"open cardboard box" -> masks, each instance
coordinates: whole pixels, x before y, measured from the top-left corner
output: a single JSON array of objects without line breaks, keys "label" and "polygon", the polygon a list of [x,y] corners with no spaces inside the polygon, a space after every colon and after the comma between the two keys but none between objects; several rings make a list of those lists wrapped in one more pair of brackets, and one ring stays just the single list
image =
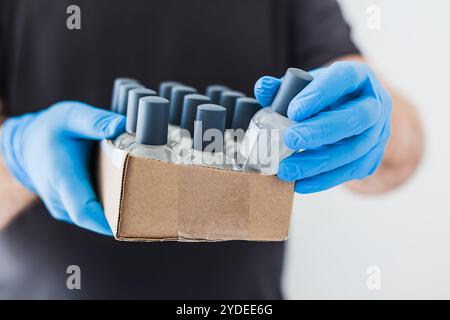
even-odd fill
[{"label": "open cardboard box", "polygon": [[223,170],[198,166],[180,165],[131,156],[127,151],[116,149],[111,141],[106,140],[101,143],[99,154],[99,194],[110,226],[117,240],[140,241],[214,241],[237,240],[262,241],[282,241],[287,239],[294,195],[293,185],[282,182],[276,177],[257,174]]}]

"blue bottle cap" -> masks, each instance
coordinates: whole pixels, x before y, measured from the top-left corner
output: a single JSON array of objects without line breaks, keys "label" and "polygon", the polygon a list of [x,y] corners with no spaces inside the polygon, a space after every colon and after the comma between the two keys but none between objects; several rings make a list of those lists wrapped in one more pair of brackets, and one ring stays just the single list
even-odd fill
[{"label": "blue bottle cap", "polygon": [[232,128],[231,127],[235,105],[237,99],[246,96],[242,93],[237,91],[228,91],[222,93],[220,101],[220,105],[226,108],[227,110],[226,125],[226,129]]},{"label": "blue bottle cap", "polygon": [[147,96],[139,99],[138,115],[136,137],[137,143],[142,144],[155,146],[168,144],[167,143],[169,107],[169,101],[164,98],[156,96]]},{"label": "blue bottle cap", "polygon": [[169,99],[171,98],[171,94],[173,87],[182,85],[181,83],[173,81],[166,81],[161,83],[160,82],[159,91],[159,96],[163,97],[164,98]]},{"label": "blue bottle cap", "polygon": [[179,126],[180,125],[182,109],[183,105],[184,97],[189,94],[196,93],[197,91],[194,87],[184,86],[177,86],[173,87],[171,95],[170,104],[169,123],[173,125]]},{"label": "blue bottle cap", "polygon": [[[194,148],[203,152],[209,144],[214,143],[215,148],[215,152],[223,152],[224,136],[227,110],[221,106],[213,104],[204,104],[197,107],[196,119],[194,127]],[[209,131],[213,136],[212,141],[208,141],[209,137],[206,140],[204,136],[209,129],[217,129],[214,131]]]},{"label": "blue bottle cap", "polygon": [[256,99],[248,97],[242,97],[237,99],[234,112],[231,128],[235,130],[241,129],[245,131],[247,130],[253,116],[257,112],[261,109],[261,105],[257,101]]},{"label": "blue bottle cap", "polygon": [[184,98],[180,127],[181,128],[189,131],[191,137],[193,137],[194,131],[194,122],[196,118],[197,108],[199,105],[206,104],[211,102],[210,98],[204,95],[196,94],[187,94]]},{"label": "blue bottle cap", "polygon": [[273,110],[283,116],[287,117],[287,113],[288,107],[293,98],[305,88],[314,78],[307,72],[300,69],[294,68],[289,68],[286,73],[284,78],[280,86],[271,106]]},{"label": "blue bottle cap", "polygon": [[138,113],[138,107],[140,98],[147,96],[155,96],[157,93],[153,90],[148,89],[144,88],[138,88],[134,89],[131,89],[128,94],[127,116],[126,117],[126,131],[131,134],[136,133],[136,129]]},{"label": "blue bottle cap", "polygon": [[114,81],[112,97],[111,105],[111,109],[113,112],[117,112],[119,95],[119,89],[122,84],[129,83],[138,83],[138,81],[134,79],[130,78],[120,77],[122,78],[116,78]]},{"label": "blue bottle cap", "polygon": [[230,88],[226,86],[222,85],[218,85],[217,84],[213,85],[209,85],[206,89],[206,95],[211,99],[211,103],[215,104],[219,104],[220,102],[221,94],[226,91],[230,91]]},{"label": "blue bottle cap", "polygon": [[120,84],[119,91],[118,104],[116,112],[121,113],[119,114],[125,115],[127,114],[128,96],[129,91],[133,89],[140,88],[144,88],[141,84],[137,83],[125,83],[121,85]]}]

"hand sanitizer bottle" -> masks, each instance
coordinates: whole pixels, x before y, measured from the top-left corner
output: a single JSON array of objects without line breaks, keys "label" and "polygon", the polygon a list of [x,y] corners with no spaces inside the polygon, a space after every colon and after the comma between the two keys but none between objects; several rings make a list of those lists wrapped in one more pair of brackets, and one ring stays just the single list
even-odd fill
[{"label": "hand sanitizer bottle", "polygon": [[177,86],[181,86],[182,84],[178,82],[172,81],[166,81],[159,84],[159,96],[160,96],[169,100],[170,100],[173,87]]},{"label": "hand sanitizer bottle", "polygon": [[196,120],[194,126],[194,138],[193,149],[190,149],[181,159],[181,163],[185,164],[200,165],[217,168],[232,170],[239,170],[234,161],[226,156],[223,151],[224,141],[224,135],[226,119],[226,108],[213,104],[204,104],[197,107]]},{"label": "hand sanitizer bottle", "polygon": [[128,96],[127,112],[126,121],[126,132],[117,137],[115,141],[115,146],[120,149],[128,149],[135,141],[135,137],[137,121],[139,99],[146,96],[156,96],[156,92],[152,90],[144,88],[137,88],[129,91]]},{"label": "hand sanitizer bottle", "polygon": [[274,99],[271,107],[264,108],[257,112],[252,119],[240,149],[241,156],[245,159],[242,168],[244,170],[252,169],[264,174],[273,175],[277,173],[280,161],[294,153],[297,150],[291,150],[286,147],[284,143],[284,136],[285,130],[295,122],[287,118],[287,111],[289,104],[293,98],[309,84],[313,79],[310,74],[300,69],[293,68],[289,68]]},{"label": "hand sanitizer bottle", "polygon": [[220,104],[220,101],[222,93],[231,90],[227,86],[214,84],[215,85],[209,85],[206,89],[206,95],[211,99],[211,103],[216,104]]},{"label": "hand sanitizer bottle", "polygon": [[181,85],[183,86],[177,86],[173,87],[171,94],[170,102],[169,123],[169,131],[168,129],[169,139],[168,137],[169,145],[172,147],[178,143],[180,139],[180,134],[179,127],[181,120],[181,116],[184,99],[185,95],[196,93],[197,91],[195,88],[187,86]]},{"label": "hand sanitizer bottle", "polygon": [[116,112],[117,112],[118,108],[119,90],[119,89],[122,84],[129,83],[138,83],[138,81],[134,79],[130,78],[116,78],[114,82],[113,89],[112,99],[111,104],[111,111]]},{"label": "hand sanitizer bottle", "polygon": [[137,157],[141,157],[150,159],[154,159],[167,162],[176,162],[178,158],[171,148],[167,147],[167,137],[169,110],[168,106],[169,102],[167,99],[155,96],[142,97],[139,101],[138,114],[136,137],[136,143],[130,148],[130,154]]},{"label": "hand sanitizer bottle", "polygon": [[237,91],[228,91],[222,93],[219,105],[220,105],[226,108],[227,112],[226,119],[226,129],[230,129],[235,107],[236,100],[241,97],[242,97],[246,96],[242,93]]},{"label": "hand sanitizer bottle", "polygon": [[237,99],[236,103],[232,122],[231,129],[226,131],[225,149],[228,156],[234,158],[238,165],[243,165],[244,161],[240,155],[239,151],[247,129],[250,123],[253,116],[262,108],[256,99],[248,97],[242,97]]},{"label": "hand sanitizer bottle", "polygon": [[134,83],[130,82],[132,83],[126,83],[122,84],[119,88],[118,103],[116,112],[125,115],[127,114],[128,98],[128,94],[130,90],[138,88],[144,88],[141,84],[137,83]]},{"label": "hand sanitizer bottle", "polygon": [[199,105],[206,104],[210,103],[210,98],[206,96],[198,94],[189,94],[184,97],[180,126],[180,140],[173,148],[175,152],[182,156],[185,152],[189,151],[192,147],[193,136],[194,132],[194,124],[196,117],[197,108]]}]

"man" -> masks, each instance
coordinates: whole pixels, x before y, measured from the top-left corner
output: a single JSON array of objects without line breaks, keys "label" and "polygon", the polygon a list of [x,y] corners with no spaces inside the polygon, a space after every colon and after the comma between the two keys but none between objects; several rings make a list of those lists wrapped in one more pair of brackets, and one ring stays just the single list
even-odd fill
[{"label": "man", "polygon": [[[398,186],[411,176],[420,160],[423,146],[419,121],[412,107],[392,90],[387,91],[376,78],[350,39],[350,32],[334,0],[311,1],[301,0],[209,0],[75,1],[81,10],[81,30],[66,28],[66,3],[54,0],[0,0],[0,92],[5,120],[1,132],[0,201],[0,298],[281,298],[280,282],[284,250],[284,243],[233,242],[205,244],[181,243],[121,243],[101,234],[111,234],[91,183],[89,168],[94,141],[117,136],[124,129],[124,117],[98,108],[108,109],[112,82],[115,77],[126,76],[137,78],[152,89],[163,80],[176,80],[200,88],[212,83],[222,83],[251,94],[253,83],[264,74],[282,76],[287,67],[295,66],[312,71],[315,79],[289,106],[289,117],[299,122],[286,132],[285,141],[290,148],[308,150],[282,161],[278,175],[283,180],[296,182],[297,193],[319,192],[347,182],[350,189],[364,193],[380,193]],[[280,83],[279,78],[263,77],[255,84],[255,94],[261,104],[269,106]],[[78,264],[81,271],[81,290],[69,290],[66,285],[67,267]]]}]

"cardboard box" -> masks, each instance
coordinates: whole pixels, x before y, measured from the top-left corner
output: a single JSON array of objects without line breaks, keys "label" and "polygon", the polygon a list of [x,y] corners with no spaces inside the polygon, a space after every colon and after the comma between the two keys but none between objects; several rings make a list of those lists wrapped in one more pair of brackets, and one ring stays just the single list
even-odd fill
[{"label": "cardboard box", "polygon": [[171,164],[155,160],[139,158],[130,155],[127,151],[115,149],[111,141],[102,141],[99,153],[99,193],[107,219],[117,240],[138,241],[214,241],[237,240],[262,241],[281,241],[287,239],[294,195],[293,184],[282,183],[277,177],[196,166]]}]

